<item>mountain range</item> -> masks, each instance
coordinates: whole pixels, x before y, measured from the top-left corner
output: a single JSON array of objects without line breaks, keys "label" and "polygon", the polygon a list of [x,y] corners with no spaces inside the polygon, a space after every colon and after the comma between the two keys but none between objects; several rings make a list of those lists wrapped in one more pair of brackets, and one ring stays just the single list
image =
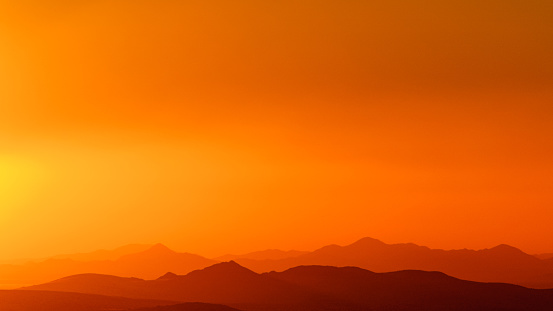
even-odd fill
[{"label": "mountain range", "polygon": [[[109,274],[126,277],[136,277],[148,279],[154,279],[169,271],[184,274],[194,270],[203,268],[218,262],[201,256],[188,253],[180,253],[173,251],[161,244],[156,244],[142,251],[134,253],[126,253],[114,260],[102,260],[82,261],[73,258],[100,258],[99,254],[72,256],[58,256],[39,262],[31,262],[19,265],[10,264],[0,265],[0,284],[21,284],[21,285],[42,283],[65,276],[82,273],[92,273]],[[102,253],[102,255],[112,257],[115,253]],[[114,252],[121,253],[121,251]]]},{"label": "mountain range", "polygon": [[460,280],[439,272],[409,270],[384,273],[377,273],[356,267],[304,266],[295,267],[282,272],[256,273],[232,261],[217,264],[182,275],[169,273],[155,280],[147,280],[92,274],[75,275],[44,284],[29,287],[24,290],[34,291],[74,292],[78,293],[125,297],[131,299],[150,299],[156,301],[196,302],[220,304],[247,311],[310,310],[461,310],[551,310],[553,306],[553,289],[545,290],[524,288],[516,285],[497,283],[484,283]]},{"label": "mountain range", "polygon": [[135,277],[145,279],[156,279],[169,271],[178,274],[186,274],[194,270],[201,269],[222,261],[234,260],[241,265],[258,273],[274,271],[282,271],[302,265],[354,266],[377,272],[388,272],[404,270],[440,271],[457,278],[483,282],[500,282],[516,284],[534,288],[553,288],[553,258],[529,255],[514,247],[506,245],[500,245],[489,249],[477,250],[450,250],[432,249],[410,243],[398,244],[388,244],[372,238],[364,238],[347,246],[329,245],[311,252],[268,250],[239,255],[227,255],[212,259],[193,254],[176,252],[161,244],[151,245],[133,245],[110,251],[104,251],[82,254],[57,256],[47,260],[19,265],[0,265],[0,284],[21,284],[20,286],[43,283],[70,275],[86,273],[106,274],[123,277]]},{"label": "mountain range", "polygon": [[330,245],[296,257],[273,260],[258,260],[246,258],[237,258],[236,262],[257,272],[281,271],[294,267],[304,265],[355,266],[377,272],[388,272],[402,270],[440,271],[452,276],[462,279],[484,282],[498,282],[511,283],[536,288],[553,288],[553,259],[540,259],[525,253],[514,247],[504,244],[489,249],[477,250],[450,250],[432,249],[410,243],[402,244],[388,244],[372,238],[364,238],[352,244],[346,246]]}]

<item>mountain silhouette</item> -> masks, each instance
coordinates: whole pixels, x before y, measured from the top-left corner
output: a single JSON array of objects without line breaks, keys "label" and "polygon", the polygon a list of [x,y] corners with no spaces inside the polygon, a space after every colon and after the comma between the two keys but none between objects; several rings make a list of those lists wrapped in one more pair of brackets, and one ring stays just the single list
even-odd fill
[{"label": "mountain silhouette", "polygon": [[134,299],[88,294],[47,291],[34,291],[12,290],[0,290],[0,310],[5,311],[91,311],[114,310],[127,310],[141,308],[147,308],[171,304],[175,304],[172,302],[143,299]]},{"label": "mountain silhouette", "polygon": [[341,267],[346,266],[355,266],[377,272],[388,272],[402,270],[412,270],[441,271],[449,275],[463,279],[484,282],[501,282],[510,283],[537,288],[553,288],[553,261],[541,260],[514,247],[504,244],[489,249],[477,250],[448,250],[432,249],[410,243],[400,244],[388,244],[372,238],[364,238],[354,243],[346,246],[331,245],[326,246],[312,252],[295,257],[276,260],[235,259],[238,263],[256,272],[283,271],[290,268],[302,265],[324,265]]},{"label": "mountain silhouette", "polygon": [[510,284],[494,283],[482,283],[460,280],[439,272],[430,272],[411,270],[383,273],[376,273],[355,267],[300,266],[279,273],[275,272],[269,273],[272,277],[330,295],[342,297],[347,297],[350,302],[376,310],[386,310],[390,307],[394,310],[544,310],[553,307],[553,290],[546,290],[530,289]]},{"label": "mountain silhouette", "polygon": [[130,298],[144,298],[185,302],[197,302],[221,304],[244,310],[258,311],[267,310],[551,310],[553,306],[553,290],[531,289],[515,285],[498,283],[482,283],[457,279],[440,272],[431,272],[411,270],[383,273],[377,273],[356,267],[302,266],[283,271],[258,274],[234,262],[224,262],[183,275],[154,280],[141,280],[108,276],[82,275],[65,278],[52,282],[27,288],[27,290],[42,290],[65,291],[107,295],[117,295]]},{"label": "mountain silhouette", "polygon": [[[302,265],[355,266],[377,272],[385,272],[405,270],[441,271],[449,275],[463,279],[484,282],[506,282],[536,288],[553,288],[553,258],[541,259],[525,253],[514,247],[503,244],[489,249],[477,250],[448,250],[432,249],[410,243],[398,244],[387,244],[374,238],[363,238],[348,246],[329,245],[309,253],[292,251],[293,257],[286,257],[287,252],[272,250],[251,253],[251,258],[242,257],[234,259],[235,262],[256,272],[283,271],[290,268]],[[68,275],[87,273],[105,274],[126,277],[138,277],[144,279],[155,279],[169,272],[180,275],[215,264],[218,261],[192,254],[175,252],[160,243],[138,252],[124,255],[114,260],[78,261],[72,259],[53,258],[40,262],[33,262],[22,265],[0,265],[0,278],[4,284],[21,284],[20,286],[42,283]],[[143,247],[139,245],[125,247],[108,252],[113,254]],[[280,259],[253,259],[253,257],[262,258],[285,256]]]},{"label": "mountain silhouette", "polygon": [[161,244],[157,244],[136,253],[126,254],[114,260],[79,261],[67,258],[51,258],[41,262],[32,262],[21,265],[0,265],[0,279],[3,283],[24,285],[40,283],[70,275],[86,273],[108,274],[125,277],[136,277],[148,279],[157,278],[169,271],[179,274],[183,274],[212,265],[218,262],[198,255],[186,253],[180,253],[173,251]]},{"label": "mountain silhouette", "polygon": [[167,272],[167,273],[157,279],[158,280],[171,280],[179,277],[178,276],[178,275],[174,273],[170,272]]},{"label": "mountain silhouette", "polygon": [[214,258],[214,260],[223,261],[229,261],[239,259],[266,260],[276,260],[295,257],[309,253],[305,251],[289,250],[291,251],[284,251],[276,249],[267,249],[269,250],[258,251],[240,255],[233,255],[229,254],[222,256]]},{"label": "mountain silhouette", "polygon": [[211,265],[218,262],[198,255],[187,253],[179,253],[172,250],[162,244],[157,244],[142,252],[126,255],[115,261],[113,265],[116,270],[118,275],[135,276],[148,279],[156,278],[168,271],[178,274],[184,274],[194,270],[200,269]]},{"label": "mountain silhouette", "polygon": [[228,305],[246,310],[263,310],[267,308],[273,309],[277,306],[284,305],[295,310],[304,310],[315,303],[324,310],[333,310],[325,305],[335,305],[335,301],[319,294],[271,277],[265,274],[258,274],[232,261],[215,264],[209,267],[191,272],[187,274],[169,278],[161,278],[154,280],[141,280],[103,275],[82,274],[64,278],[45,284],[28,287],[27,290],[45,290],[101,294],[119,296],[131,298],[145,298],[186,302],[202,302]]},{"label": "mountain silhouette", "polygon": [[183,303],[181,304],[172,305],[164,306],[159,306],[151,308],[146,308],[134,309],[130,311],[240,311],[237,309],[233,308],[223,305],[216,304],[198,303]]}]

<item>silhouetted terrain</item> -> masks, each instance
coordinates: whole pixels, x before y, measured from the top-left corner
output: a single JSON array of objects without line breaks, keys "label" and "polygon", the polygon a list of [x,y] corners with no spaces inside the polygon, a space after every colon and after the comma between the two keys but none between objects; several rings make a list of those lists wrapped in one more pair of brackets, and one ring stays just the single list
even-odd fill
[{"label": "silhouetted terrain", "polygon": [[[516,284],[534,288],[553,288],[553,258],[541,259],[523,252],[516,248],[506,245],[500,245],[491,249],[477,250],[446,250],[434,249],[409,243],[405,244],[387,244],[371,238],[365,238],[346,246],[330,245],[311,252],[268,250],[236,256],[229,254],[218,259],[238,257],[234,261],[258,273],[283,270],[302,265],[355,266],[377,272],[388,272],[402,270],[440,271],[452,276],[463,279],[484,282],[502,282]],[[0,284],[38,284],[69,275],[88,273],[106,274],[127,277],[137,277],[147,279],[154,279],[169,271],[179,274],[183,274],[215,264],[217,260],[208,259],[194,254],[174,252],[160,243],[143,251],[124,255],[114,260],[78,261],[68,258],[100,258],[111,257],[145,246],[140,244],[111,251],[102,251],[79,255],[63,255],[41,262],[22,265],[0,265]]]},{"label": "silhouetted terrain", "polygon": [[134,278],[124,278],[105,275],[87,274],[68,277],[45,284],[29,287],[29,289],[64,291],[120,296],[132,298],[156,297],[158,299],[187,302],[205,302],[230,305],[231,304],[282,305],[299,307],[315,303],[323,305],[330,301],[324,296],[265,275],[258,274],[241,266],[234,262],[226,262],[213,265],[204,269],[191,272],[185,276],[181,276],[169,273],[155,280],[147,281]]},{"label": "silhouetted terrain", "polygon": [[[500,282],[516,284],[534,288],[553,288],[553,258],[543,259],[537,257],[547,258],[547,254],[539,255],[529,255],[516,248],[506,245],[500,245],[490,249],[476,250],[446,250],[434,249],[409,243],[405,244],[387,244],[371,238],[364,238],[348,246],[329,245],[311,252],[268,250],[241,255],[225,255],[218,259],[232,258],[241,265],[258,273],[283,270],[303,265],[354,266],[377,272],[388,272],[402,270],[440,271],[452,276],[467,280],[483,282]],[[106,274],[127,277],[137,277],[145,279],[154,279],[169,271],[179,274],[183,274],[212,265],[219,261],[188,253],[178,253],[160,244],[156,244],[143,251],[127,254],[131,250],[144,248],[144,245],[132,245],[111,251],[99,251],[86,254],[60,255],[42,262],[19,265],[0,265],[0,283],[21,285],[42,283],[65,276],[84,273]],[[97,258],[116,257],[119,254],[125,254],[115,260],[78,261],[70,258]]]},{"label": "silhouetted terrain", "polygon": [[[129,277],[138,277],[148,279],[154,279],[170,270],[180,274],[185,274],[191,271],[209,266],[218,262],[201,256],[187,253],[177,253],[160,244],[156,244],[143,251],[127,254],[128,248],[119,249],[114,252],[104,252],[79,255],[69,255],[67,259],[64,255],[36,263],[32,262],[22,265],[0,265],[0,283],[17,284],[35,284],[45,282],[65,276],[83,273],[98,273]],[[117,252],[124,255],[114,260],[79,261],[69,258],[96,258],[116,256]],[[142,245],[129,247],[136,249],[142,249]]]},{"label": "silhouetted terrain", "polygon": [[28,290],[44,290],[67,291],[122,296],[132,298],[145,298],[186,302],[198,302],[224,304],[244,310],[260,311],[265,310],[551,310],[553,306],[553,290],[530,289],[515,285],[492,283],[481,283],[456,279],[439,272],[405,271],[386,273],[376,273],[355,267],[303,266],[297,267],[281,272],[258,274],[241,266],[234,262],[227,262],[214,265],[204,269],[195,271],[183,276],[168,274],[158,279],[150,281],[101,275],[80,275],[64,278],[50,283],[29,287]]},{"label": "silhouetted terrain", "polygon": [[0,310],[5,311],[92,311],[115,310],[126,310],[140,308],[146,308],[175,303],[173,302],[139,299],[135,299],[76,293],[44,291],[3,290],[0,290]]},{"label": "silhouetted terrain", "polygon": [[484,282],[501,282],[517,284],[537,288],[553,288],[553,261],[541,260],[518,249],[507,245],[500,245],[490,249],[478,250],[447,250],[433,249],[413,244],[387,244],[373,238],[364,238],[348,246],[331,245],[297,257],[278,260],[267,260],[235,259],[238,263],[257,272],[281,271],[294,267],[302,265],[355,266],[377,272],[388,272],[402,270],[413,270],[440,271],[452,276],[463,279]]},{"label": "silhouetted terrain", "polygon": [[269,250],[258,251],[240,255],[235,255],[229,254],[222,256],[214,258],[214,260],[221,261],[229,261],[239,259],[267,260],[277,260],[295,257],[309,253],[310,252],[304,251],[291,250],[289,251],[284,251],[276,249],[267,249]]},{"label": "silhouetted terrain", "polygon": [[181,304],[172,305],[166,306],[161,306],[150,308],[133,309],[132,311],[238,311],[238,309],[232,308],[227,306],[215,304],[199,303],[183,303]]}]

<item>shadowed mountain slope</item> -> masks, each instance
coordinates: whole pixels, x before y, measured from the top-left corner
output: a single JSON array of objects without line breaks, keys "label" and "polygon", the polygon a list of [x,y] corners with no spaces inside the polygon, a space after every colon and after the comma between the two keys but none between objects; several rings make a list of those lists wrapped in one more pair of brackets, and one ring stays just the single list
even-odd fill
[{"label": "shadowed mountain slope", "polygon": [[300,266],[281,272],[258,274],[241,266],[234,262],[227,262],[214,265],[182,276],[170,275],[170,277],[147,281],[143,280],[117,278],[117,281],[108,276],[81,275],[62,279],[57,281],[28,288],[34,290],[74,291],[109,295],[110,293],[132,298],[136,297],[187,302],[197,302],[223,304],[249,311],[275,310],[545,310],[551,310],[553,306],[553,290],[530,289],[515,285],[495,283],[481,283],[456,279],[440,272],[404,271],[385,273],[376,273],[356,267]]},{"label": "shadowed mountain slope", "polygon": [[147,308],[170,304],[174,304],[174,302],[170,302],[154,300],[134,299],[87,294],[62,292],[44,291],[3,290],[0,290],[0,310],[5,311],[96,311],[119,310],[126,310],[140,308]]},{"label": "shadowed mountain slope", "polygon": [[413,270],[440,271],[452,276],[463,279],[484,282],[504,282],[539,288],[553,288],[553,262],[541,260],[518,249],[507,245],[500,245],[490,249],[476,250],[446,250],[434,249],[409,243],[405,244],[387,244],[373,238],[364,238],[348,246],[331,245],[297,257],[278,260],[264,260],[236,259],[238,263],[257,272],[281,271],[294,267],[304,265],[355,266],[377,272],[386,272],[402,270]]}]

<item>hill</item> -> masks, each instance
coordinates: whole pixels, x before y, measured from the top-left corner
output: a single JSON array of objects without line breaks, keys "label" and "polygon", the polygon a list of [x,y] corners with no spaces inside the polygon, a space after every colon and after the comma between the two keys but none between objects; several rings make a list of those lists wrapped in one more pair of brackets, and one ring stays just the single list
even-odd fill
[{"label": "hill", "polygon": [[[54,257],[41,262],[32,262],[20,265],[0,265],[0,279],[3,284],[38,284],[69,275],[88,273],[107,274],[125,277],[136,277],[148,279],[154,279],[169,271],[181,274],[185,274],[191,271],[209,266],[217,262],[198,255],[187,253],[180,253],[173,251],[161,244],[156,244],[142,251],[134,253],[126,253],[131,249],[142,249],[141,245],[121,249],[110,252],[90,253],[94,255],[70,256],[70,258]],[[113,256],[117,254],[125,254],[114,260],[79,261],[71,258],[97,258],[103,256]]]},{"label": "hill", "polygon": [[496,283],[481,283],[457,279],[440,272],[430,272],[410,270],[386,273],[377,273],[355,267],[301,266],[284,271],[259,274],[245,268],[234,262],[225,262],[183,275],[170,274],[156,280],[141,280],[108,276],[88,275],[75,276],[36,286],[29,287],[28,290],[44,290],[67,291],[108,295],[117,295],[133,298],[145,298],[186,302],[197,302],[222,304],[248,311],[281,310],[551,310],[553,306],[553,290],[531,289],[515,285]]},{"label": "hill", "polygon": [[173,302],[155,300],[137,299],[133,299],[117,297],[111,297],[100,295],[62,292],[42,291],[4,290],[0,290],[0,310],[5,311],[91,311],[126,310],[140,308],[149,308],[164,305],[173,304]]},{"label": "hill", "polygon": [[151,308],[134,309],[130,311],[239,311],[238,309],[232,308],[227,306],[215,304],[199,303],[183,303],[181,304],[172,305],[164,306],[159,306]]},{"label": "hill", "polygon": [[482,282],[499,282],[510,283],[537,288],[553,288],[553,261],[541,260],[518,249],[508,245],[500,245],[489,249],[477,250],[450,250],[432,249],[410,243],[402,244],[387,244],[373,238],[364,238],[348,246],[329,245],[298,257],[272,260],[235,259],[238,263],[256,272],[283,271],[290,268],[303,265],[324,265],[341,267],[348,266],[354,266],[377,272],[388,272],[402,270],[440,271],[452,276],[463,279]]}]

